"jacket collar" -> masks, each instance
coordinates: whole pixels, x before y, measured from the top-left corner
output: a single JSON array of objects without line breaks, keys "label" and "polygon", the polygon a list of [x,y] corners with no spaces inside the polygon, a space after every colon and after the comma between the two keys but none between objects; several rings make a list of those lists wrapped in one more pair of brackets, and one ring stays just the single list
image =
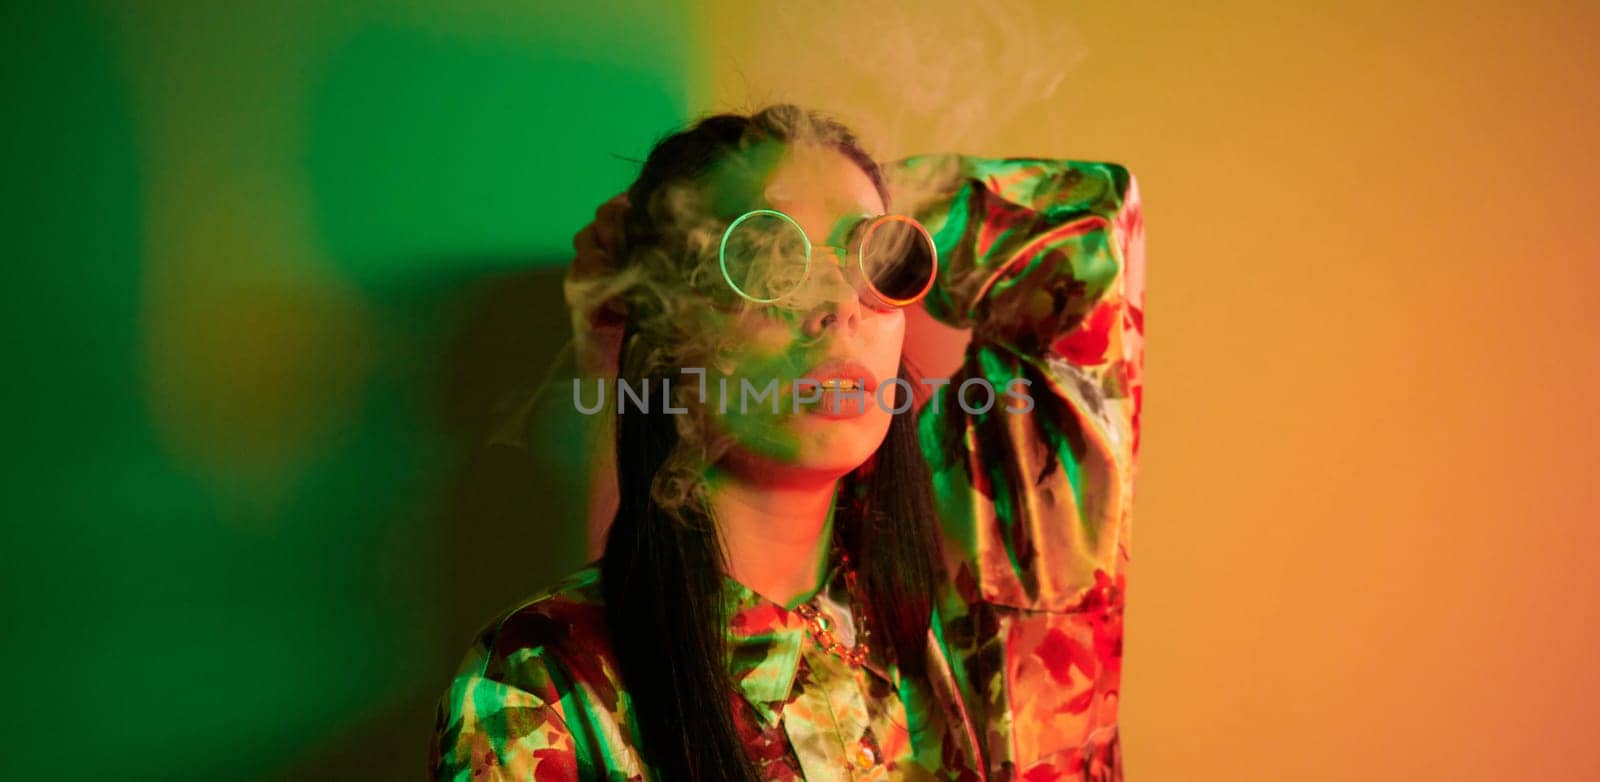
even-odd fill
[{"label": "jacket collar", "polygon": [[[730,577],[725,577],[723,599],[729,621],[730,673],[740,692],[770,725],[775,719],[790,698],[802,654],[826,654],[810,635],[805,618],[796,610],[782,606],[756,593]],[[852,616],[852,604],[844,567],[835,559],[819,590],[803,602],[812,603],[827,618],[837,637],[848,646],[854,643],[858,620]],[[869,640],[870,650],[863,667],[893,687],[898,688],[897,674],[883,647],[885,641],[879,633],[873,633]]]}]

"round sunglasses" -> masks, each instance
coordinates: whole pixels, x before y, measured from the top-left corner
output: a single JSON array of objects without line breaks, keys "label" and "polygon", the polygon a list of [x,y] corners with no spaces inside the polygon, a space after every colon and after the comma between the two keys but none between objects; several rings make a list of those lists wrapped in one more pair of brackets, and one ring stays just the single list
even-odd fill
[{"label": "round sunglasses", "polygon": [[[865,303],[879,309],[903,308],[920,300],[930,291],[937,275],[937,248],[929,232],[915,219],[901,215],[862,215],[841,225],[834,235],[842,241],[834,246],[845,251],[848,261],[842,265],[845,275]],[[750,302],[765,304],[777,303],[796,293],[809,277],[813,245],[797,221],[780,211],[759,208],[745,213],[728,225],[719,246],[719,259],[723,278],[730,288]]]}]

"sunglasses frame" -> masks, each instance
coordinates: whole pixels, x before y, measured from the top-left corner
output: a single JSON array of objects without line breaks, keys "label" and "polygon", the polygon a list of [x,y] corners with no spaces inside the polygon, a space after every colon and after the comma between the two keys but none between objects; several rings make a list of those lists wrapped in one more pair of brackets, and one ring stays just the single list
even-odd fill
[{"label": "sunglasses frame", "polygon": [[[865,292],[890,309],[903,308],[923,299],[931,289],[938,276],[938,253],[937,246],[928,230],[912,217],[893,214],[865,216],[866,229],[862,231],[852,254],[856,261],[852,276],[860,279],[866,287],[856,285],[858,293]],[[929,255],[932,260],[928,279],[916,293],[906,298],[897,298],[889,296],[877,288],[866,273],[864,252],[871,234],[888,222],[904,222],[913,227],[927,243]],[[772,298],[763,299],[749,295],[733,281],[727,267],[726,248],[733,231],[746,220],[760,216],[770,216],[782,219],[795,229],[804,243],[805,251],[805,264],[801,283],[809,278],[813,245],[803,229],[793,218],[780,211],[768,209],[757,209],[746,212],[736,219],[725,229],[719,247],[719,265],[724,280],[733,291],[748,301],[760,304],[775,303],[792,294],[799,286]]]}]

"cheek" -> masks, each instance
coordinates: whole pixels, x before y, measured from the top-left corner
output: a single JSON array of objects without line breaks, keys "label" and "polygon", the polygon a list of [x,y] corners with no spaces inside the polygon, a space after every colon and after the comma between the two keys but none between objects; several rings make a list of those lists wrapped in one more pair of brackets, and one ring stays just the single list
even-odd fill
[{"label": "cheek", "polygon": [[797,332],[786,324],[768,321],[739,323],[727,362],[723,367],[729,374],[764,379],[771,377],[786,378],[796,373],[799,369],[794,349],[797,339]]},{"label": "cheek", "polygon": [[900,310],[887,313],[875,314],[865,319],[863,326],[863,342],[864,359],[880,378],[895,377],[903,349],[905,333],[905,315]]},{"label": "cheek", "polygon": [[713,366],[729,374],[739,373],[740,368],[755,364],[764,364],[785,352],[794,341],[794,329],[781,320],[752,313],[742,313],[728,318],[716,325],[714,333],[708,340],[716,343],[717,349],[706,357],[714,360]]},{"label": "cheek", "polygon": [[778,355],[790,350],[799,338],[798,327],[785,322],[762,318],[752,324],[744,325],[741,334],[744,349],[752,355],[769,357]]}]

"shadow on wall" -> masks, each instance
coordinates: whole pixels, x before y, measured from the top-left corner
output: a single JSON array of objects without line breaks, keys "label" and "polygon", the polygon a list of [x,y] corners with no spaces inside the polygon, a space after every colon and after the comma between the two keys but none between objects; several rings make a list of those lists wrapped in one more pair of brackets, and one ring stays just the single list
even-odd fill
[{"label": "shadow on wall", "polygon": [[[573,232],[587,222],[594,207],[626,184],[649,137],[678,123],[683,112],[676,38],[665,36],[622,47],[615,31],[641,24],[655,12],[636,12],[632,19],[578,24],[571,11],[556,11],[537,34],[492,34],[447,24],[442,11],[437,25],[375,21],[360,27],[329,56],[308,86],[306,164],[317,234],[334,271],[357,286],[374,313],[381,345],[370,387],[417,400],[376,400],[392,420],[433,428],[418,439],[419,470],[391,472],[395,490],[428,499],[419,511],[408,496],[404,511],[421,515],[409,558],[394,568],[392,591],[414,609],[387,612],[389,621],[416,624],[415,648],[395,652],[405,663],[387,681],[407,690],[344,699],[349,721],[340,723],[283,774],[292,779],[395,779],[421,776],[437,701],[476,632],[494,615],[581,565],[586,557],[585,428],[570,401],[570,332],[561,289]],[[492,443],[547,376],[553,385],[526,411],[525,447]],[[366,633],[356,639],[368,654],[382,655],[383,643]],[[429,461],[436,444],[445,458]]]},{"label": "shadow on wall", "polygon": [[[434,662],[413,678],[414,690],[381,699],[397,705],[343,730],[289,768],[283,779],[397,779],[423,776],[437,701],[474,636],[494,615],[581,565],[585,557],[584,442],[581,416],[572,408],[568,381],[573,376],[567,316],[560,287],[566,259],[545,259],[527,270],[467,281],[422,283],[388,298],[395,313],[436,313],[445,336],[433,351],[418,351],[420,377],[432,379],[431,416],[442,438],[459,456],[431,511],[436,555],[426,560],[437,572],[416,574],[419,580],[436,584],[438,617],[417,617],[430,625]],[[509,426],[526,434],[522,446],[492,441]],[[485,268],[481,258],[466,262],[428,263],[423,268]]]}]

